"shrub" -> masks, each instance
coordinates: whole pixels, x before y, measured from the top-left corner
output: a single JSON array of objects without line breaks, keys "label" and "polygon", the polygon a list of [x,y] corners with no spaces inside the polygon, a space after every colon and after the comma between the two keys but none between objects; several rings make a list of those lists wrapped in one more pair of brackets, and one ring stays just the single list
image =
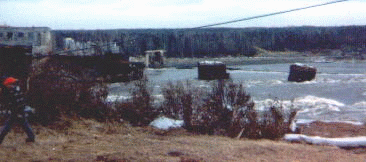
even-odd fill
[{"label": "shrub", "polygon": [[169,82],[166,87],[162,88],[162,93],[164,97],[164,101],[162,106],[161,107],[161,111],[165,116],[174,118],[175,119],[181,119],[183,118],[185,124],[185,128],[189,130],[192,128],[191,121],[193,110],[193,96],[194,98],[192,91],[190,87],[190,84],[187,80],[186,87],[180,82],[176,84]]},{"label": "shrub", "polygon": [[102,83],[97,81],[96,77],[91,75],[92,70],[76,65],[67,64],[55,58],[50,58],[37,65],[34,69],[29,80],[28,100],[30,105],[36,109],[36,115],[34,119],[44,125],[50,124],[66,116],[80,118],[78,117],[93,118],[100,120],[105,120],[108,113],[111,114],[110,109],[102,102],[108,93],[106,88]]},{"label": "shrub", "polygon": [[163,104],[161,108],[162,113],[166,116],[169,117],[176,119],[181,119],[183,115],[183,101],[182,101],[185,94],[187,93],[186,90],[181,82],[179,82],[176,84],[172,84],[172,82],[169,82],[166,87],[164,87],[162,88],[162,92],[164,99]]},{"label": "shrub", "polygon": [[134,83],[134,87],[130,92],[132,99],[126,102],[118,104],[116,107],[117,113],[122,118],[125,120],[129,121],[132,125],[137,126],[143,126],[147,125],[154,119],[159,115],[159,110],[152,106],[153,100],[150,90],[148,90],[147,85],[148,80],[145,76],[143,79],[135,81]]},{"label": "shrub", "polygon": [[212,87],[212,91],[207,95],[208,97],[203,105],[198,109],[196,117],[196,123],[198,129],[195,129],[201,133],[218,134],[232,136],[236,135],[240,132],[242,127],[255,124],[256,120],[256,113],[253,114],[253,110],[254,104],[251,100],[251,97],[244,90],[243,86],[234,83],[222,80],[218,80]]},{"label": "shrub", "polygon": [[282,137],[287,133],[289,132],[289,127],[291,123],[294,119],[297,113],[297,110],[292,108],[291,107],[290,112],[288,115],[285,111],[282,105],[277,101],[276,103],[272,104],[273,105],[263,112],[260,123],[260,132],[261,138],[273,139],[277,139]]},{"label": "shrub", "polygon": [[192,114],[190,123],[194,123],[192,126],[192,131],[197,133],[210,134],[223,135],[240,138],[241,137],[256,139],[262,138],[273,139],[278,139],[288,132],[289,125],[295,117],[297,111],[292,108],[290,114],[287,114],[283,109],[282,105],[274,104],[266,111],[262,113],[255,110],[254,107],[255,105],[249,94],[245,92],[244,87],[240,84],[236,84],[229,81],[219,80],[212,85],[212,90],[205,95],[190,95],[193,96],[201,96],[200,100],[204,100],[203,104],[196,107],[193,106]]},{"label": "shrub", "polygon": [[162,89],[164,100],[160,109],[153,106],[154,100],[148,87],[148,82],[147,78],[135,81],[130,93],[132,97],[128,101],[116,104],[114,108],[108,105],[103,102],[108,94],[106,86],[95,77],[93,70],[74,64],[69,64],[56,59],[49,59],[35,67],[29,81],[29,89],[28,93],[31,106],[36,109],[36,120],[45,126],[66,117],[87,118],[94,118],[101,121],[125,119],[135,126],[143,126],[147,125],[161,113],[169,117],[177,119],[183,119],[185,123],[185,128],[195,133],[224,135],[232,137],[259,138],[278,139],[288,132],[289,125],[295,117],[296,113],[296,109],[292,109],[288,115],[280,104],[274,104],[263,112],[259,112],[254,109],[254,103],[249,95],[241,84],[236,84],[230,81],[224,80],[220,80],[213,82],[211,89],[207,91],[197,88],[192,88],[189,82],[185,85],[179,82],[175,84],[170,83]]}]

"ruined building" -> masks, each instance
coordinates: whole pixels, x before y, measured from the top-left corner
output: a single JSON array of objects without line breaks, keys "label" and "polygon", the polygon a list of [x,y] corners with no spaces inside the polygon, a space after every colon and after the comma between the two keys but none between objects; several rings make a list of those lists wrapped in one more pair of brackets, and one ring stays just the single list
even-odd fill
[{"label": "ruined building", "polygon": [[16,46],[31,47],[32,51],[31,53],[34,55],[46,55],[51,53],[53,49],[52,50],[53,45],[52,40],[51,29],[47,27],[18,27],[0,26],[0,46]]}]

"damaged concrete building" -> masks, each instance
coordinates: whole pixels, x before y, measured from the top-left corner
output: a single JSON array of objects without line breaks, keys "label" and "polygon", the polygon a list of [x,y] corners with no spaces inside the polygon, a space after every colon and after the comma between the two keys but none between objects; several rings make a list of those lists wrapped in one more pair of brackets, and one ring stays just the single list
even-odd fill
[{"label": "damaged concrete building", "polygon": [[21,46],[32,47],[32,54],[35,55],[46,55],[51,53],[53,49],[53,44],[52,40],[51,29],[47,27],[18,27],[0,26],[0,46]]},{"label": "damaged concrete building", "polygon": [[147,67],[156,68],[160,68],[164,66],[165,60],[165,54],[163,54],[167,51],[163,50],[147,50],[149,51],[145,51],[145,66]]}]

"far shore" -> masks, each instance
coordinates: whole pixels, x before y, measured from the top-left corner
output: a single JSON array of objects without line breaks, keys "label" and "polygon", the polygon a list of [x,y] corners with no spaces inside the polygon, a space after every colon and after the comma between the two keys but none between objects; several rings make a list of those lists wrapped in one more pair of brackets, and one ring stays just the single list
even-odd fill
[{"label": "far shore", "polygon": [[280,54],[262,55],[256,56],[257,57],[237,56],[214,57],[196,58],[165,58],[165,67],[170,67],[185,66],[196,67],[198,62],[205,61],[219,61],[224,63],[228,66],[247,65],[275,64],[296,63],[317,63],[321,62],[328,63],[341,61],[346,62],[355,62],[364,61],[359,59],[350,57],[327,56],[321,55],[314,55],[303,53],[305,54],[288,54],[284,55]]},{"label": "far shore", "polygon": [[184,65],[197,66],[197,63],[203,61],[219,61],[224,63],[228,66],[243,65],[266,64],[290,63],[298,62],[303,63],[308,62],[310,61],[309,57],[305,57],[302,56],[298,57],[229,57],[201,58],[167,58],[166,61],[166,67],[173,67],[181,65]]}]

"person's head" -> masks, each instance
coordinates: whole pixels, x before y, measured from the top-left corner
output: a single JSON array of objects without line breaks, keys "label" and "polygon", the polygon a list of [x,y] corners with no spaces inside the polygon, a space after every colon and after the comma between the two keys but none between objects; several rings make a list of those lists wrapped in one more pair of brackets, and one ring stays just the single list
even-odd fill
[{"label": "person's head", "polygon": [[9,88],[10,87],[14,86],[16,82],[17,84],[18,81],[19,80],[13,77],[7,77],[7,79],[6,77],[2,83],[3,85]]}]

